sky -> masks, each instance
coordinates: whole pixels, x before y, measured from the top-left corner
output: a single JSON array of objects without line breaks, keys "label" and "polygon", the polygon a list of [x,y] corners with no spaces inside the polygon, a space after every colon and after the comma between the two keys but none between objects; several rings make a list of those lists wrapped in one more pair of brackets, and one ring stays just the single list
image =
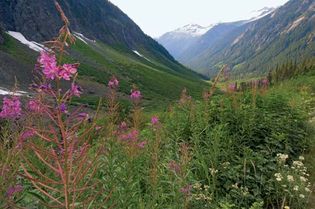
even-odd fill
[{"label": "sky", "polygon": [[165,33],[186,25],[194,23],[204,26],[209,26],[209,25],[221,22],[227,22],[247,19],[253,16],[253,12],[266,7],[277,7],[284,4],[289,0],[109,0],[114,4],[120,8],[124,12],[136,23],[138,24],[145,33],[153,37],[158,37]]}]

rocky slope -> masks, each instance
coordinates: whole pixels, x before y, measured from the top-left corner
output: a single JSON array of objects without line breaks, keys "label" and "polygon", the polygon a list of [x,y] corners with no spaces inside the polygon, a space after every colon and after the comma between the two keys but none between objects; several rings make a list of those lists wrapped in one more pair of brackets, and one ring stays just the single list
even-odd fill
[{"label": "rocky slope", "polygon": [[[143,33],[139,27],[125,14],[119,8],[112,4],[107,0],[60,0],[59,2],[70,21],[72,30],[84,34],[87,38],[100,40],[111,45],[128,47],[130,49],[138,50],[141,48],[157,56],[172,60],[172,58],[165,49],[151,38]],[[56,35],[61,25],[61,21],[54,5],[54,1],[48,0],[18,0],[6,1],[0,1],[0,18],[3,22],[4,26],[6,30],[21,32],[27,39],[39,42],[49,40]]]}]

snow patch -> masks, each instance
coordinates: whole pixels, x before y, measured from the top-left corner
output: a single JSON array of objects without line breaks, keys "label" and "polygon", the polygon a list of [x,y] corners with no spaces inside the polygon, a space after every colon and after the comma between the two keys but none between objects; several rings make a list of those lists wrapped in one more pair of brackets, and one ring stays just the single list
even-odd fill
[{"label": "snow patch", "polygon": [[74,34],[74,36],[86,44],[88,44],[87,41],[95,43],[97,41],[93,40],[92,40],[86,37],[82,34],[77,32],[72,33]]},{"label": "snow patch", "polygon": [[44,50],[46,48],[43,45],[36,42],[27,40],[24,36],[24,35],[19,32],[12,31],[8,31],[7,34],[8,34],[23,44],[27,45],[29,48],[35,51],[39,52]]},{"label": "snow patch", "polygon": [[1,88],[0,86],[0,95],[7,95],[18,96],[22,96],[28,94],[28,92],[22,91],[17,91],[13,92],[5,88]]},{"label": "snow patch", "polygon": [[151,60],[147,58],[138,52],[139,51],[133,50],[134,53],[143,58],[150,62],[151,62]]}]

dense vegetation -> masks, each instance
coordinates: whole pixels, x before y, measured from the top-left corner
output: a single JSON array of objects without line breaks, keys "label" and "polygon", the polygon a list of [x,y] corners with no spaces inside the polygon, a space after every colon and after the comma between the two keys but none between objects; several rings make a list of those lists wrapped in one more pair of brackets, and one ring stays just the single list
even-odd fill
[{"label": "dense vegetation", "polygon": [[[305,64],[300,67],[289,64],[278,67],[269,74],[269,81],[266,78],[251,82],[250,88],[240,89],[226,78],[221,91],[215,91],[219,76],[213,82],[211,88],[203,93],[203,99],[194,100],[185,88],[178,96],[179,100],[164,111],[154,108],[155,114],[145,112],[142,108],[150,88],[154,82],[144,75],[132,78],[135,84],[130,88],[121,80],[117,78],[123,71],[116,70],[114,65],[106,61],[106,57],[95,52],[104,50],[113,57],[118,56],[119,65],[125,62],[121,54],[99,44],[92,47],[79,43],[71,48],[86,59],[81,66],[65,53],[65,48],[75,42],[66,22],[58,37],[51,42],[50,51],[42,51],[36,62],[35,77],[31,90],[35,93],[29,98],[21,98],[15,95],[8,95],[3,99],[0,115],[0,208],[62,208],[67,209],[84,208],[115,208],[200,209],[204,208],[233,209],[299,209],[306,208],[311,194],[314,169],[304,157],[313,154],[314,134],[313,129],[308,120],[314,121],[314,116],[310,115],[314,110],[315,76],[313,65]],[[79,104],[82,97],[79,73],[107,84],[103,86],[105,97],[99,99],[95,110]],[[87,67],[91,57],[105,68],[101,72]],[[166,88],[160,91],[176,97],[175,93]],[[141,65],[134,60],[137,65],[128,68],[136,72],[138,67],[142,70]],[[166,81],[163,73],[155,82]],[[4,45],[6,51],[18,49]],[[120,101],[129,103],[128,109]],[[170,81],[176,82],[170,73]]]},{"label": "dense vegetation", "polygon": [[[85,113],[81,106],[77,108],[68,106],[73,98],[80,96],[81,91],[76,82],[76,64],[57,63],[55,54],[42,52],[39,60],[38,81],[31,87],[37,92],[37,96],[29,100],[26,109],[16,96],[5,97],[1,113],[1,156],[0,160],[1,208],[23,207],[32,208],[184,208],[250,208],[254,209],[267,208],[289,208],[298,209],[305,208],[312,184],[308,181],[309,173],[304,164],[304,155],[309,149],[311,133],[308,123],[308,114],[313,102],[311,93],[315,91],[313,69],[298,80],[290,80],[288,86],[283,83],[270,89],[254,87],[248,91],[240,92],[230,89],[220,95],[209,94],[201,101],[195,101],[184,90],[177,104],[172,105],[167,112],[152,116],[146,115],[141,110],[142,96],[141,89],[133,87],[129,100],[133,106],[129,112],[121,114],[118,102],[119,97],[118,90],[120,83],[114,76],[108,84],[106,108],[99,107],[96,113]],[[72,84],[70,89],[63,88],[59,90],[61,81],[70,79]]]}]

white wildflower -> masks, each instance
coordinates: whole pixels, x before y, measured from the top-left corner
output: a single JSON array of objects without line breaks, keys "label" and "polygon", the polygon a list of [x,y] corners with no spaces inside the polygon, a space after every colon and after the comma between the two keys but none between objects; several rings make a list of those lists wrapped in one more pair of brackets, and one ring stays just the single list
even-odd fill
[{"label": "white wildflower", "polygon": [[310,192],[312,191],[310,189],[306,187],[305,190],[305,191],[309,193]]},{"label": "white wildflower", "polygon": [[238,189],[239,187],[238,188],[238,183],[236,183],[232,185],[232,188]]},{"label": "white wildflower", "polygon": [[306,182],[307,180],[308,179],[302,176],[300,176],[300,180],[303,182]]},{"label": "white wildflower", "polygon": [[217,172],[218,174],[218,170],[217,170],[213,168],[209,168],[209,170],[212,176],[214,176]]},{"label": "white wildflower", "polygon": [[305,195],[301,194],[298,196],[303,199],[305,198]]},{"label": "white wildflower", "polygon": [[293,169],[294,167],[297,168],[301,168],[305,165],[300,161],[293,161]]},{"label": "white wildflower", "polygon": [[274,176],[275,176],[277,181],[279,182],[282,181],[283,178],[281,174],[279,173],[275,173]]},{"label": "white wildflower", "polygon": [[287,179],[289,182],[293,182],[294,181],[294,177],[292,175],[288,175],[287,178]]},{"label": "white wildflower", "polygon": [[288,155],[287,154],[283,154],[279,153],[278,155],[277,153],[277,158],[278,162],[283,163],[288,159]]}]

